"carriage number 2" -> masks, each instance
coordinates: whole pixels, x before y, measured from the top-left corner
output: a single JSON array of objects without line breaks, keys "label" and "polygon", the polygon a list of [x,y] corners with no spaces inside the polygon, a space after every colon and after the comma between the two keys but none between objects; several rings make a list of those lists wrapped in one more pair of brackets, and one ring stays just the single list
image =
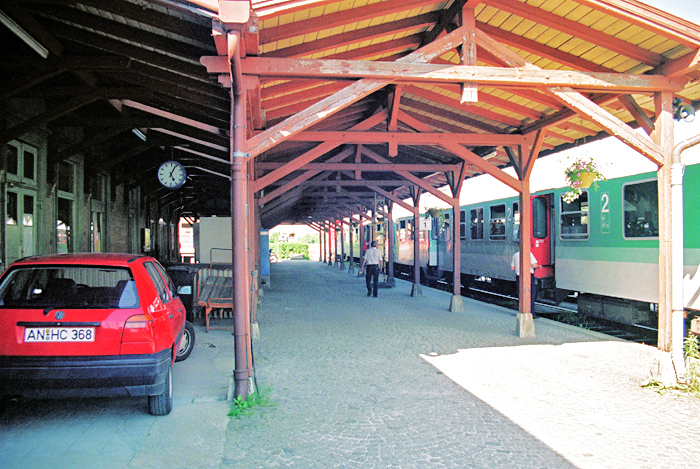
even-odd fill
[{"label": "carriage number 2", "polygon": [[606,192],[601,194],[601,233],[606,234],[610,233],[610,211],[609,206],[610,198],[609,193]]}]

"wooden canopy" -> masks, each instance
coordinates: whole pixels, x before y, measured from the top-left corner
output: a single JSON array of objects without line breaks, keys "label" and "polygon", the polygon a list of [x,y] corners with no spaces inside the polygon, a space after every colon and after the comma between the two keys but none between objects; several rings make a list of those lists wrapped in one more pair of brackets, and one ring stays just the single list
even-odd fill
[{"label": "wooden canopy", "polygon": [[[654,96],[664,93],[691,105],[698,99],[697,68],[700,27],[634,1],[505,1],[501,0],[438,2],[420,0],[371,3],[318,1],[254,2],[248,12],[236,1],[220,2],[222,31],[240,30],[242,40],[239,71],[248,102],[246,151],[255,162],[252,189],[260,195],[262,223],[265,227],[347,213],[348,207],[369,206],[369,198],[378,192],[398,200],[409,198],[411,188],[419,187],[444,199],[434,188],[458,183],[458,178],[487,173],[519,191],[521,183],[498,169],[514,164],[521,180],[524,163],[516,156],[530,154],[537,142],[537,156],[607,135],[614,135],[657,164],[663,164],[663,151],[650,137],[657,112]],[[226,86],[231,86],[231,70],[223,33],[217,42],[218,56],[203,57],[201,61]],[[213,8],[207,1],[194,3]],[[647,134],[634,132],[640,126]]]},{"label": "wooden canopy", "polygon": [[[260,203],[262,227],[310,219],[317,220],[365,205],[374,193],[386,193],[399,201],[409,197],[414,187],[430,190],[485,172],[515,188],[520,182],[496,169],[521,164],[518,154],[528,154],[541,131],[539,156],[613,133],[652,161],[660,161],[659,149],[650,138],[631,129],[640,127],[650,134],[657,113],[653,94],[666,92],[696,106],[700,93],[698,62],[700,27],[635,1],[612,0],[448,1],[415,0],[359,1],[314,1],[156,0],[146,3],[135,0],[7,0],[0,13],[39,43],[39,53],[10,26],[1,27],[3,103],[42,101],[41,106],[25,106],[4,122],[0,140],[7,142],[37,128],[48,128],[56,141],[47,157],[53,162],[84,153],[87,171],[111,171],[116,183],[125,183],[195,216],[230,214],[229,130],[231,71],[227,55],[226,33],[237,29],[241,36],[239,80],[246,93],[246,152],[255,163],[249,176]],[[156,167],[167,158],[180,160],[188,170],[189,181],[177,192],[154,185]],[[78,143],[61,144],[60,134],[83,135]],[[139,129],[148,137],[142,142],[132,130]]]}]

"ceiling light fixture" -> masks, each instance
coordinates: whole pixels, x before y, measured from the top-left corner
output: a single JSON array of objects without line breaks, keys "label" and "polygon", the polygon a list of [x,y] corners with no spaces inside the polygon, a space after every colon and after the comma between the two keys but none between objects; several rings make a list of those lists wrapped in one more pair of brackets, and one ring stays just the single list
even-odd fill
[{"label": "ceiling light fixture", "polygon": [[147,137],[144,132],[137,128],[133,128],[132,131],[138,138],[145,142],[147,141]]}]

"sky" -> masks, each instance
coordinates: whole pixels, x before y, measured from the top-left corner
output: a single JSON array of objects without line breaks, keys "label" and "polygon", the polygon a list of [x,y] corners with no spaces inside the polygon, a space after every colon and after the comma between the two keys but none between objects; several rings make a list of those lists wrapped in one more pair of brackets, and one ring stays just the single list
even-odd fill
[{"label": "sky", "polygon": [[700,24],[700,2],[697,0],[648,0],[643,2],[641,2],[675,15],[679,17],[695,23],[696,24]]}]

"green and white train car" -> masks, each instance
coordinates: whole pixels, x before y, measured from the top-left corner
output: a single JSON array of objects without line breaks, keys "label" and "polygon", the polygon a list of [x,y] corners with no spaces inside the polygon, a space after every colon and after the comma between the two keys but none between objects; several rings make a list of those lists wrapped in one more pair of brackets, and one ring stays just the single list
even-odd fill
[{"label": "green and white train car", "polygon": [[[656,325],[655,305],[658,301],[659,211],[656,172],[601,181],[598,188],[588,190],[587,198],[579,206],[567,207],[562,201],[558,204],[556,216],[560,221],[558,238],[554,251],[556,265],[555,276],[556,288],[580,292],[579,311],[621,322]],[[684,178],[684,243],[685,307],[699,311],[698,285],[692,286],[700,263],[700,185],[700,165],[686,166]],[[573,232],[568,230],[566,221],[577,221],[586,219],[587,223],[575,226]],[[555,191],[560,201],[563,190]]]},{"label": "green and white train car", "polygon": [[[536,273],[540,294],[557,303],[572,293],[577,293],[579,312],[625,323],[656,327],[658,319],[656,312],[658,299],[658,192],[656,174],[652,172],[597,182],[599,186],[585,189],[579,198],[571,203],[564,202],[563,195],[568,188],[545,190],[532,195],[533,229],[531,236],[532,250],[542,267]],[[511,256],[516,252],[519,226],[518,197],[513,197],[468,205],[461,207],[461,277],[464,285],[469,285],[476,278],[485,277],[493,284],[515,292],[514,273],[510,269]],[[700,260],[700,165],[686,166],[684,181],[685,300],[687,309],[700,310],[700,277],[697,273]],[[444,210],[439,220],[433,220],[430,232],[421,235],[421,267],[429,275],[452,279],[452,230],[449,226],[452,210]],[[397,266],[401,271],[413,265],[412,236],[400,236],[401,230],[397,229]],[[396,220],[397,226],[407,221]]]}]

